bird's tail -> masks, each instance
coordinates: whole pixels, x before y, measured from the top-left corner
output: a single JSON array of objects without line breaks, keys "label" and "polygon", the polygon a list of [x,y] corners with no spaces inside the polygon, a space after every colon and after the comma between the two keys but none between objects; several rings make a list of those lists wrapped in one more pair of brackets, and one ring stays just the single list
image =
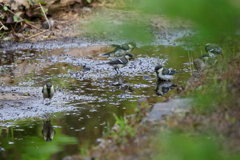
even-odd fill
[{"label": "bird's tail", "polygon": [[112,51],[102,54],[102,56],[108,56],[112,53],[114,53],[114,51]]},{"label": "bird's tail", "polygon": [[108,63],[98,63],[100,64],[95,64],[98,65],[103,65]]},{"label": "bird's tail", "polygon": [[182,71],[175,71],[175,73],[185,73]]},{"label": "bird's tail", "polygon": [[121,47],[121,45],[115,44],[111,44],[112,47],[116,47],[117,48]]}]

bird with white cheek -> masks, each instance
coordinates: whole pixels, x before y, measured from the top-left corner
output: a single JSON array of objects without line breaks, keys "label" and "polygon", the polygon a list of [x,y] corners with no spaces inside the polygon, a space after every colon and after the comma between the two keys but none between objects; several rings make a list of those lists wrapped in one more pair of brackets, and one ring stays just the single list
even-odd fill
[{"label": "bird with white cheek", "polygon": [[166,68],[160,65],[159,65],[155,67],[155,71],[157,75],[157,79],[161,81],[170,81],[174,78],[174,74],[177,73],[184,73],[180,71],[176,71],[172,69]]}]

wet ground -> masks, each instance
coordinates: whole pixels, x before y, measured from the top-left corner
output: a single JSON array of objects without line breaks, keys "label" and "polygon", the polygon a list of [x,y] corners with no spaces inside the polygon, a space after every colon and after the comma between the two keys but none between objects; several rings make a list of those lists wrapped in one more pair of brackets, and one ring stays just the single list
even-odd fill
[{"label": "wet ground", "polygon": [[[178,46],[175,41],[176,35],[173,39],[160,41],[151,45],[140,44],[137,49],[132,52],[135,56],[135,60],[130,62],[126,67],[120,69],[121,74],[117,74],[111,66],[105,65],[95,65],[110,60],[98,55],[113,49],[107,46],[110,42],[99,43],[87,43],[82,40],[73,39],[65,41],[60,41],[42,42],[38,44],[27,43],[19,45],[13,45],[5,44],[0,54],[1,58],[0,68],[1,72],[0,82],[0,146],[3,150],[0,155],[1,159],[29,159],[33,157],[60,159],[67,155],[77,154],[83,152],[92,145],[97,144],[97,139],[102,137],[103,131],[112,126],[115,120],[113,114],[120,116],[133,114],[136,107],[138,99],[145,97],[153,104],[159,100],[157,99],[176,91],[174,87],[168,87],[170,83],[162,84],[156,91],[156,79],[154,71],[154,67],[160,64],[184,72],[176,76],[172,83],[175,86],[180,86],[188,80],[192,71],[193,71],[189,62],[189,51],[184,46]],[[49,105],[43,102],[41,90],[43,86],[47,81],[51,81],[56,88],[56,92]],[[46,128],[50,128],[53,140],[48,144],[44,139],[42,133],[42,127],[45,134]]]}]

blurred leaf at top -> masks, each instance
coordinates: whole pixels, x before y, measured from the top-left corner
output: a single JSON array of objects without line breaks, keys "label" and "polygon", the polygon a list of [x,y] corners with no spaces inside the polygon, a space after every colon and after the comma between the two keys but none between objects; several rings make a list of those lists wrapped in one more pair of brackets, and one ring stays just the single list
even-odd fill
[{"label": "blurred leaf at top", "polygon": [[177,18],[181,17],[191,21],[195,23],[202,36],[207,37],[211,37],[217,40],[224,34],[231,35],[235,33],[237,26],[237,18],[239,14],[240,2],[232,3],[234,1],[224,0],[184,0],[180,1],[172,0],[152,0],[150,1],[143,1],[140,3],[140,7],[145,13],[160,14],[165,14],[172,17]]},{"label": "blurred leaf at top", "polygon": [[[117,37],[120,39],[126,39],[142,41],[146,41],[153,40],[153,36],[149,28],[148,28],[151,23],[151,18],[148,17],[148,21],[141,21],[148,15],[160,15],[158,16],[167,15],[170,19],[170,17],[177,19],[181,18],[193,22],[192,27],[195,27],[196,31],[198,31],[202,37],[212,40],[212,42],[220,40],[223,36],[228,35],[233,35],[236,33],[240,4],[240,2],[236,1],[222,0],[184,0],[180,1],[172,0],[153,0],[149,1],[143,0],[124,0],[119,2],[119,7],[115,10],[111,8],[104,14],[99,14],[96,19],[91,25],[95,28],[94,30],[106,37],[111,39],[112,38]],[[125,20],[122,20],[122,15],[120,14],[109,20],[110,13],[115,11],[116,13],[120,10],[128,14],[124,14]],[[133,18],[134,13],[138,13],[138,17]],[[116,33],[112,34],[109,33]]]},{"label": "blurred leaf at top", "polygon": [[139,13],[135,14],[131,11],[126,11],[122,10],[122,11],[107,10],[107,12],[101,12],[96,15],[93,21],[87,25],[87,27],[91,34],[96,34],[93,36],[96,36],[100,38],[105,38],[109,40],[115,41],[122,40],[136,41],[140,41],[144,42],[152,40],[153,35],[149,29],[149,26],[146,26],[146,24],[141,22],[144,18],[139,16],[140,15]]}]

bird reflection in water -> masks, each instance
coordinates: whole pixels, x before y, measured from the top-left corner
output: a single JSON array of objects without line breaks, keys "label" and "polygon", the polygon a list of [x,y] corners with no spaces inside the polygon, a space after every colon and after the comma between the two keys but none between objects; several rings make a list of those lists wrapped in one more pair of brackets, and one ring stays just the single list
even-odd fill
[{"label": "bird reflection in water", "polygon": [[42,134],[46,142],[51,142],[53,138],[56,133],[56,131],[55,131],[53,126],[52,125],[50,120],[45,120],[47,121],[43,122]]},{"label": "bird reflection in water", "polygon": [[119,76],[115,76],[113,82],[111,83],[112,87],[113,85],[115,89],[124,91],[126,93],[133,92],[133,90],[130,86],[128,82],[123,78],[125,77]]},{"label": "bird reflection in water", "polygon": [[157,96],[163,96],[169,92],[171,90],[176,87],[178,86],[172,83],[174,82],[168,81],[157,81],[156,86],[155,92]]}]

